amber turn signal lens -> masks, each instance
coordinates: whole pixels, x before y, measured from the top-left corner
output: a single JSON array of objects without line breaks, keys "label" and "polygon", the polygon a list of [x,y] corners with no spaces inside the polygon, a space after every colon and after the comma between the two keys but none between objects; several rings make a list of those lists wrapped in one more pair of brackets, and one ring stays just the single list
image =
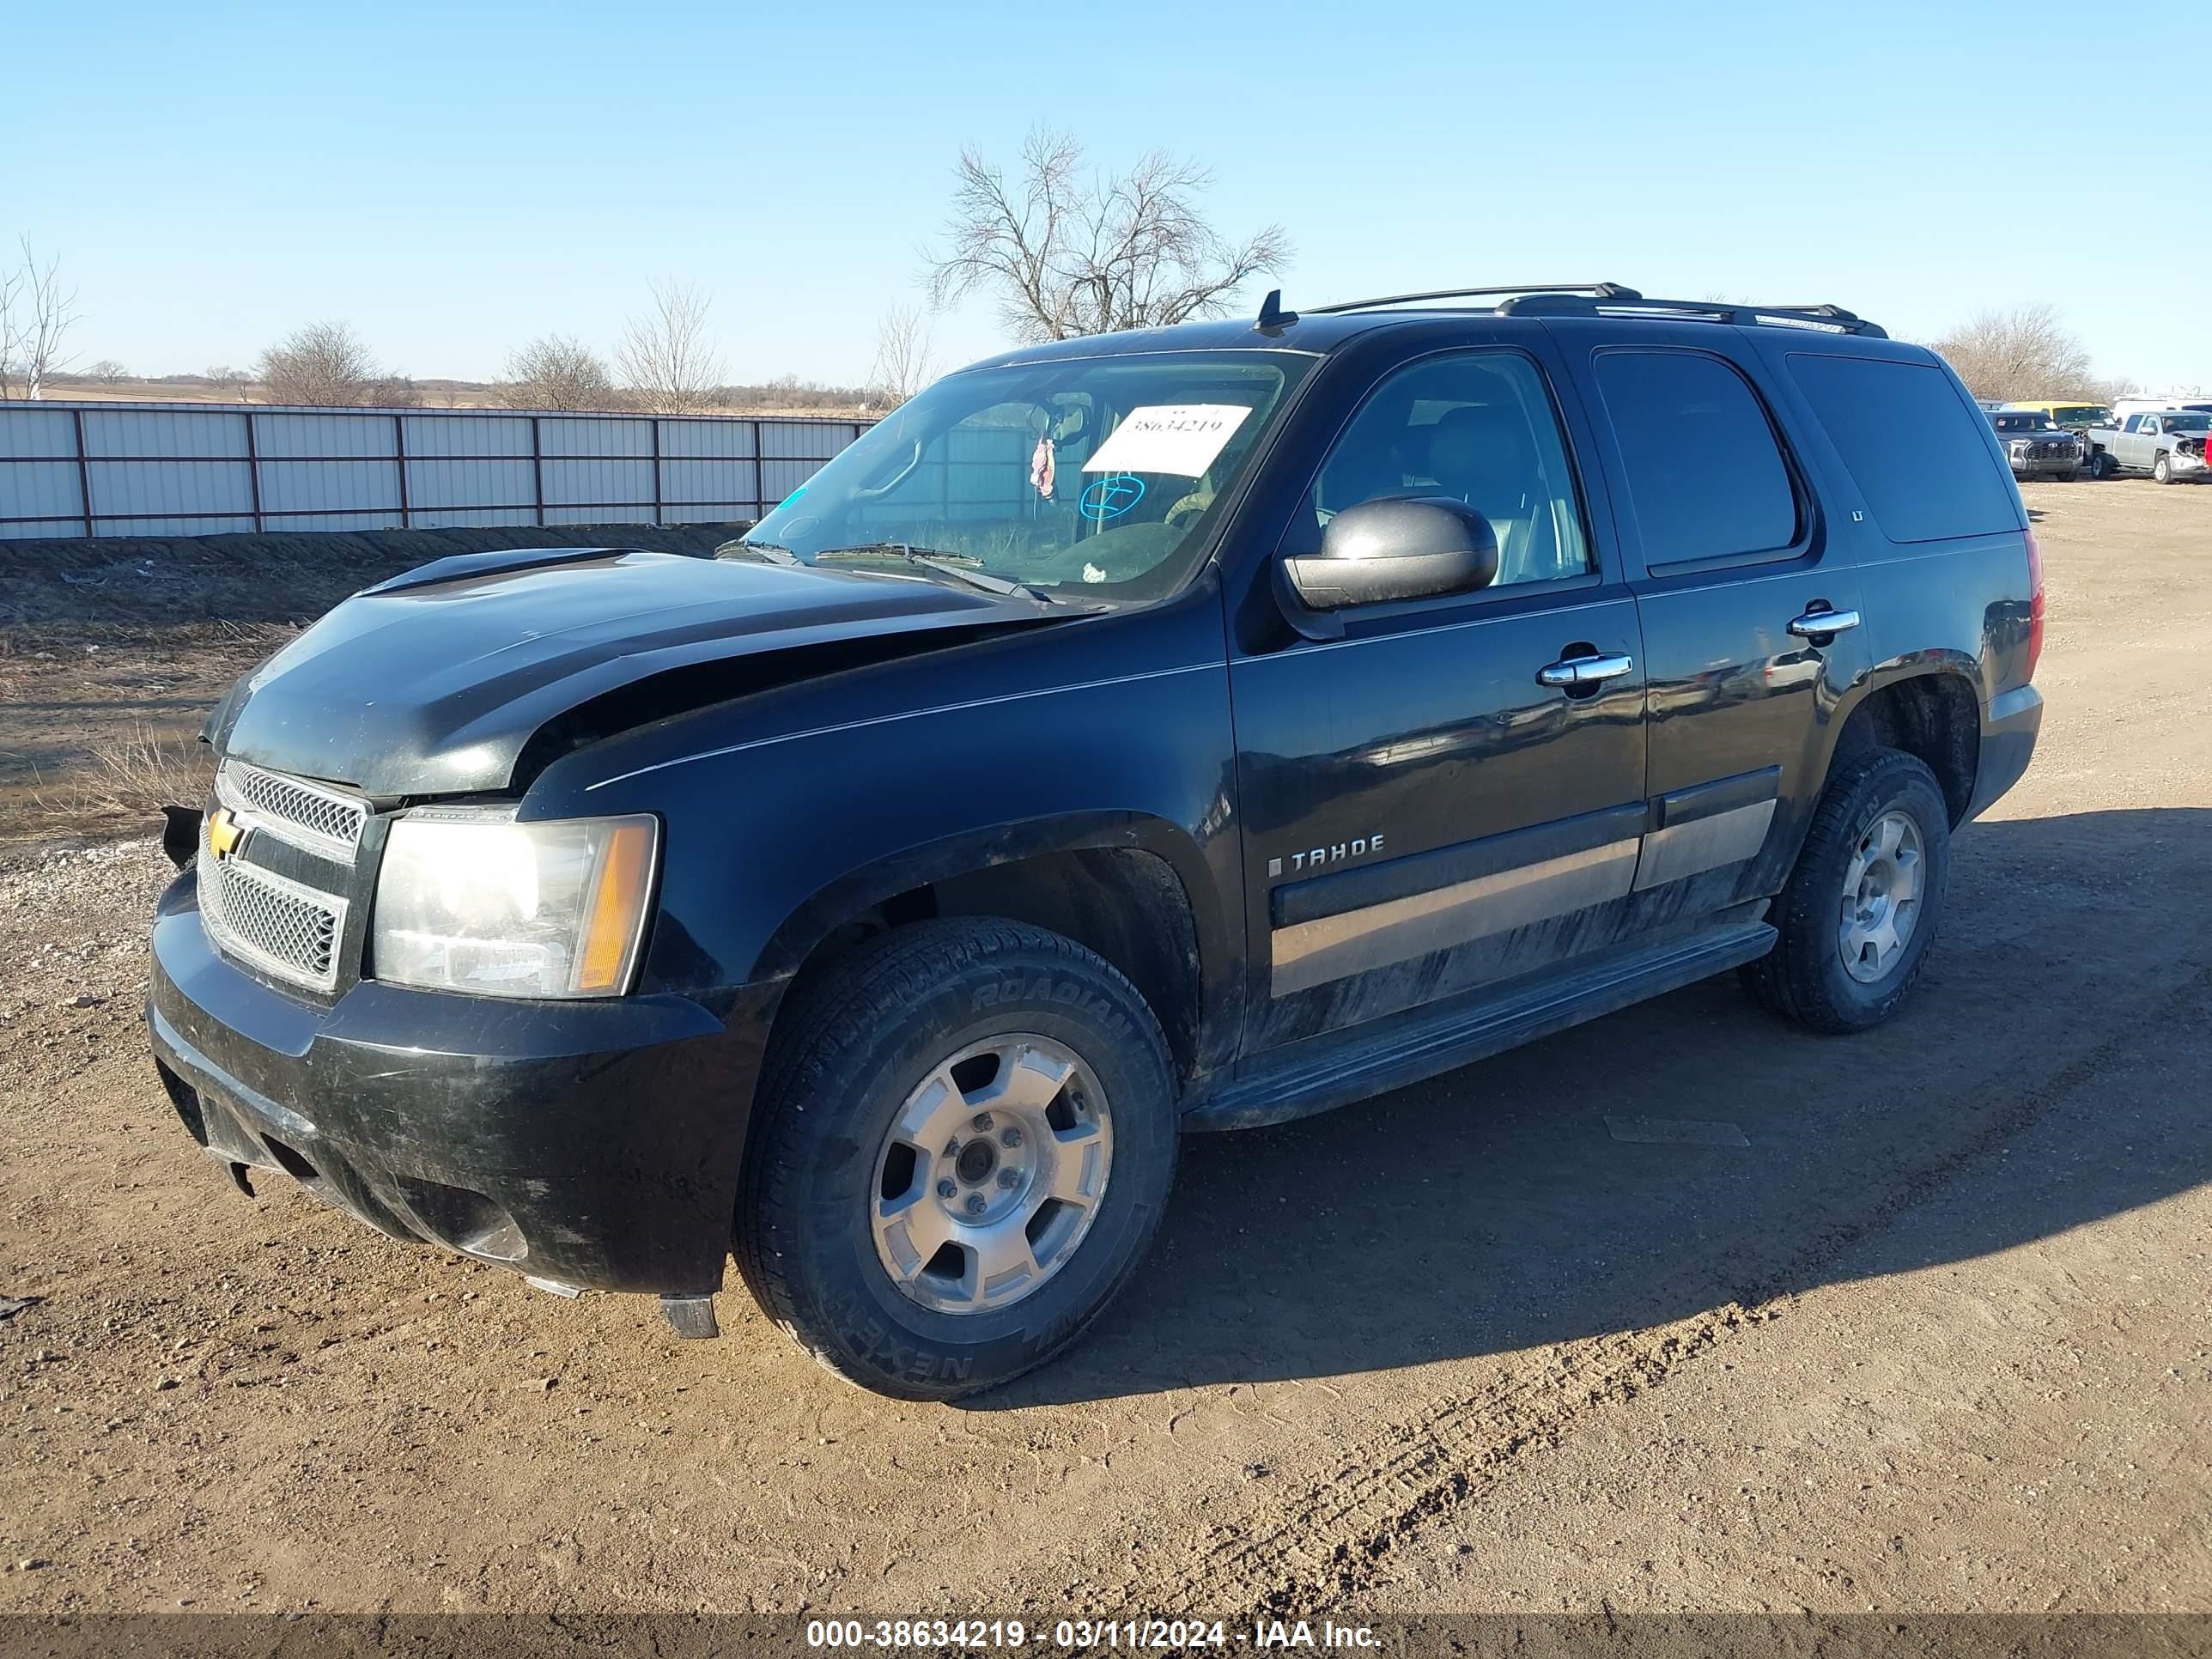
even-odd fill
[{"label": "amber turn signal lens", "polygon": [[653,866],[653,830],[648,824],[632,822],[616,825],[606,842],[595,878],[585,938],[577,970],[576,990],[585,993],[619,992],[640,934]]}]

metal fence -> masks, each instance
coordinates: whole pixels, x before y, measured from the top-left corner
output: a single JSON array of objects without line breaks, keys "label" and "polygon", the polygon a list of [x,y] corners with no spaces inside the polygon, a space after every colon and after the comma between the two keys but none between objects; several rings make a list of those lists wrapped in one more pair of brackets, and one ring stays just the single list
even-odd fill
[{"label": "metal fence", "polygon": [[44,537],[143,537],[246,532],[528,525],[718,522],[760,517],[864,430],[867,422],[781,417],[580,415],[481,410],[355,410],[199,404],[42,402],[0,405],[0,539]]}]

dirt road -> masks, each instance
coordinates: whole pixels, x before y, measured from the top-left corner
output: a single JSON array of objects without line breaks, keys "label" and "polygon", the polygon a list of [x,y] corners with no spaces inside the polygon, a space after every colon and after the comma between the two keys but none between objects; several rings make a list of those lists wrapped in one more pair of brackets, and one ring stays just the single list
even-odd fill
[{"label": "dirt road", "polygon": [[[2192,665],[2212,628],[2212,491],[2128,484],[2033,487],[2052,592],[2045,740],[2026,783],[1958,843],[1948,928],[1910,1013],[1874,1036],[1820,1041],[1768,1022],[1726,981],[1700,987],[1362,1108],[1263,1133],[1192,1140],[1162,1243],[1127,1297],[1072,1358],[968,1407],[897,1406],[838,1385],[730,1291],[720,1343],[680,1343],[641,1302],[546,1297],[507,1275],[386,1242],[273,1184],[249,1202],[188,1144],[155,1089],[137,1027],[143,915],[164,871],[150,846],[12,857],[0,876],[0,1295],[45,1298],[0,1323],[0,1401],[11,1448],[0,1475],[0,1606],[38,1609],[627,1609],[1389,1613],[1483,1609],[2212,1609],[2212,726]],[[1674,1143],[1615,1139],[1608,1115],[1723,1127]]]}]

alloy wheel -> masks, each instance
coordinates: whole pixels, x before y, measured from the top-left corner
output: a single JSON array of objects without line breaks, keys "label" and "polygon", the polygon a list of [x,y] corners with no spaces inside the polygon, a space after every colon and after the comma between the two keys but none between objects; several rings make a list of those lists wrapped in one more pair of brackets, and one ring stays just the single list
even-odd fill
[{"label": "alloy wheel", "polygon": [[1846,972],[1859,983],[1875,984],[1885,977],[1900,963],[1919,919],[1924,875],[1924,855],[1920,829],[1910,813],[1893,809],[1880,816],[1862,836],[1844,874],[1838,945]]},{"label": "alloy wheel", "polygon": [[1111,1169],[1113,1142],[1109,1103],[1091,1070],[1066,1045],[1035,1033],[1009,1033],[965,1047],[933,1069],[902,1104],[880,1146],[870,1194],[872,1229],[879,1262],[903,1296],[937,1312],[973,1315],[1011,1306],[1040,1289],[1073,1257],[1096,1218]]}]

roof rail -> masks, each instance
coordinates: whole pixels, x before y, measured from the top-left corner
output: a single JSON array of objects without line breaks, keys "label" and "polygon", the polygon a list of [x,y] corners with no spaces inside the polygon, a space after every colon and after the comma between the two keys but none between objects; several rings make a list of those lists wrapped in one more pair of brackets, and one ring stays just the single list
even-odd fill
[{"label": "roof rail", "polygon": [[1521,295],[1583,295],[1594,300],[1636,301],[1641,298],[1636,290],[1609,282],[1580,283],[1538,283],[1457,289],[1397,295],[1328,304],[1308,308],[1308,314],[1331,314],[1392,307],[1435,300]]},{"label": "roof rail", "polygon": [[1744,326],[1767,325],[1799,328],[1809,331],[1888,337],[1886,329],[1832,303],[1774,305],[1742,304],[1724,301],[1676,301],[1646,298],[1639,295],[1586,295],[1533,290],[1523,296],[1506,299],[1496,307],[1501,314],[1536,315],[1590,315],[1713,322]]}]

